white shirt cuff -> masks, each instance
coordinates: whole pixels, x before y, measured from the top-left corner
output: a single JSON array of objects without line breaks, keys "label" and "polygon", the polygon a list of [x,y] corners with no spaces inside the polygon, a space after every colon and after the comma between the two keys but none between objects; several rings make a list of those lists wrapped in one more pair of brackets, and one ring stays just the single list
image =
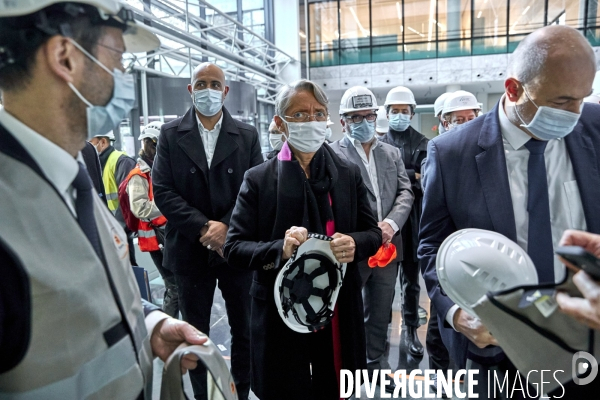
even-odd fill
[{"label": "white shirt cuff", "polygon": [[159,310],[157,310],[150,312],[145,318],[145,322],[148,334],[151,339],[152,335],[152,334],[157,324],[161,321],[167,318],[170,318],[170,316],[163,312]]},{"label": "white shirt cuff", "polygon": [[389,218],[385,218],[383,221],[383,222],[387,222],[391,226],[395,233],[399,231],[399,227],[398,226],[393,220]]},{"label": "white shirt cuff", "polygon": [[449,325],[455,330],[456,330],[454,326],[453,319],[456,312],[458,311],[459,307],[459,306],[455,304],[449,309],[446,315],[446,318],[445,318]]}]

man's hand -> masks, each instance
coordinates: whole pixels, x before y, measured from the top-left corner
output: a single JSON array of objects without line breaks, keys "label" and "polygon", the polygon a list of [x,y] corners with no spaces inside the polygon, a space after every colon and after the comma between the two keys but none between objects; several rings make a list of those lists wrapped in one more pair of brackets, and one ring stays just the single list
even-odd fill
[{"label": "man's hand", "polygon": [[415,178],[416,180],[420,180],[421,176],[421,174],[419,173],[415,173]]},{"label": "man's hand", "polygon": [[494,345],[498,346],[498,342],[481,322],[481,320],[471,315],[459,308],[455,313],[453,319],[453,323],[456,330],[464,335],[478,347],[480,348],[484,348],[489,345]]},{"label": "man's hand", "polygon": [[293,226],[286,231],[284,239],[282,260],[289,260],[292,256],[294,251],[303,243],[308,239],[308,232],[306,228]]},{"label": "man's hand", "polygon": [[600,330],[600,284],[592,279],[585,271],[580,271],[573,276],[573,281],[585,298],[570,297],[568,294],[560,292],[557,295],[557,301],[561,311],[593,329]]},{"label": "man's hand", "polygon": [[208,248],[209,250],[218,251],[222,248],[225,242],[227,231],[229,226],[219,221],[214,221],[210,220],[205,227],[201,229],[208,228],[203,235],[201,231],[200,243],[204,246]]},{"label": "man's hand", "polygon": [[[155,327],[150,338],[150,342],[153,354],[165,362],[169,357],[181,343],[186,342],[192,345],[201,345],[207,341],[207,336],[189,324],[185,322],[172,318],[167,318],[160,321]],[[197,365],[197,357],[193,355],[187,355],[182,358],[182,373],[184,373],[189,369],[195,369]]]},{"label": "man's hand", "polygon": [[354,239],[350,236],[339,233],[336,233],[332,236],[334,240],[330,242],[330,247],[332,251],[338,262],[343,263],[351,263],[354,259],[356,245]]},{"label": "man's hand", "polygon": [[[583,248],[588,252],[596,257],[600,257],[600,235],[590,233],[582,231],[570,230],[566,230],[563,234],[559,246],[579,246]],[[578,272],[580,270],[560,256],[561,261],[571,269]]]},{"label": "man's hand", "polygon": [[382,244],[385,244],[390,242],[393,237],[395,233],[393,229],[389,223],[385,221],[382,221],[377,223],[382,232]]}]

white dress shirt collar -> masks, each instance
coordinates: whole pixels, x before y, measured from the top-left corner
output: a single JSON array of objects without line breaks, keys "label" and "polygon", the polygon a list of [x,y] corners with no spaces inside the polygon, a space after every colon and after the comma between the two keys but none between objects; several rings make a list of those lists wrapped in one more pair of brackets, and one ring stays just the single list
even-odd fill
[{"label": "white dress shirt collar", "polygon": [[221,113],[221,116],[218,121],[214,128],[211,130],[206,129],[203,125],[198,116],[196,112],[194,112],[200,132],[204,131],[209,132],[220,132],[221,127],[223,118],[223,113]]},{"label": "white dress shirt collar", "polygon": [[[67,196],[73,181],[77,175],[79,167],[76,159],[63,149],[43,136],[33,130],[10,114],[3,107],[0,111],[0,123],[10,132],[32,157],[48,179],[63,197]],[[81,158],[80,153],[78,158]]]}]

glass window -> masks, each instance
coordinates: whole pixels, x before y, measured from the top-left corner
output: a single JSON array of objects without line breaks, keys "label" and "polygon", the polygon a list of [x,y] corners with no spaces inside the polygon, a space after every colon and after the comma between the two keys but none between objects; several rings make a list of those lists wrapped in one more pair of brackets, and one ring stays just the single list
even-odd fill
[{"label": "glass window", "polygon": [[[244,11],[249,10],[256,9],[260,9],[264,8],[264,0],[242,0],[242,8]],[[233,2],[233,0],[228,1]]]},{"label": "glass window", "polygon": [[340,60],[342,64],[363,63],[371,62],[370,55],[370,19],[369,0],[340,0]]},{"label": "glass window", "polygon": [[507,49],[506,35],[507,29],[507,24],[506,20],[507,16],[507,0],[474,0],[475,8],[473,14],[473,54],[485,54],[504,53]]},{"label": "glass window", "polygon": [[544,26],[545,4],[545,0],[511,0],[510,4],[509,27],[509,34],[511,35],[523,33],[528,33]]},{"label": "glass window", "polygon": [[[213,6],[221,11],[225,13],[236,13],[237,11],[237,1],[227,0],[211,0],[209,5]],[[234,14],[233,16],[235,18],[236,18]]]},{"label": "glass window", "polygon": [[587,0],[588,4],[588,21],[587,26],[590,27],[595,27],[600,26],[600,9],[598,4],[598,0]]},{"label": "glass window", "polygon": [[[438,31],[438,36],[439,40],[452,39],[467,39],[471,37],[471,0],[438,0],[437,20],[432,21],[437,25]],[[487,0],[491,2],[496,0]]]},{"label": "glass window", "polygon": [[339,36],[337,10],[337,2],[318,2],[309,4],[309,28],[310,32],[309,41],[310,50],[329,50],[339,48]]},{"label": "glass window", "polygon": [[585,8],[583,6],[586,0],[548,0],[548,13],[547,20],[548,24],[556,23],[561,24],[568,25],[575,28],[583,27],[584,23],[584,12]]},{"label": "glass window", "polygon": [[402,1],[388,0],[371,0],[372,42],[372,62],[403,60],[402,41],[402,33],[403,29],[402,22]]},{"label": "glass window", "polygon": [[435,42],[437,38],[436,29],[436,0],[404,0],[404,35],[405,43],[422,42],[428,42],[427,48],[435,48]]}]

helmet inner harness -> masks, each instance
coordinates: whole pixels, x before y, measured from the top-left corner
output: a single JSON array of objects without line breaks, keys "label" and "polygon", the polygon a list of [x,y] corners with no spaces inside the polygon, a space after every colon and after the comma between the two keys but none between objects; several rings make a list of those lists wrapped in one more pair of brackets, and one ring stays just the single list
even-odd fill
[{"label": "helmet inner harness", "polygon": [[[296,258],[298,249],[292,255],[292,262],[282,271],[282,279],[279,288],[279,299],[281,303],[282,317],[287,318],[293,316],[297,323],[305,327],[311,332],[315,332],[323,328],[330,322],[334,315],[335,300],[333,295],[342,283],[344,272],[342,264],[333,262],[331,256],[314,250],[305,252]],[[333,238],[323,235],[309,233],[308,237],[330,242]],[[307,315],[301,315],[300,307]],[[323,284],[326,275],[328,284]],[[312,296],[320,300],[313,299],[309,300]]]}]

